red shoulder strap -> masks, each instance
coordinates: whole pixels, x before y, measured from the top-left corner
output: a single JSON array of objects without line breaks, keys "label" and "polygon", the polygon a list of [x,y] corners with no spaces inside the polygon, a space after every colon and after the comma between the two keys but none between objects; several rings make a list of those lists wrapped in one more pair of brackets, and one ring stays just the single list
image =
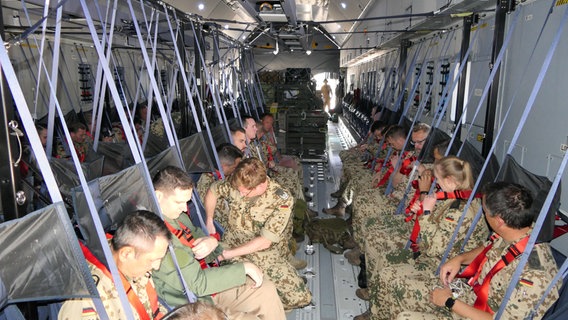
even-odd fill
[{"label": "red shoulder strap", "polygon": [[[126,291],[127,297],[131,306],[135,309],[141,320],[160,320],[164,315],[160,312],[159,307],[158,296],[150,280],[146,283],[146,292],[148,296],[153,314],[152,315],[148,315],[145,308],[137,294],[133,290],[131,285],[122,273],[120,273],[121,280]],[[83,243],[80,243],[82,251],[87,261],[88,261],[100,270],[106,276],[113,281],[112,275],[106,266],[97,258],[91,252]]]}]

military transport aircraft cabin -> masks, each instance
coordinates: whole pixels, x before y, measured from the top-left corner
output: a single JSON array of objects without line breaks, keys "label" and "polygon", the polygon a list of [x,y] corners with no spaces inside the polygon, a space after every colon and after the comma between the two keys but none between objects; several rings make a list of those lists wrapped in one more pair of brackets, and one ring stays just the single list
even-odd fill
[{"label": "military transport aircraft cabin", "polygon": [[568,268],[568,188],[563,188],[568,160],[568,1],[562,0],[162,0],[0,0],[1,129],[0,134],[0,319],[313,319],[568,319],[568,296],[564,283]]}]

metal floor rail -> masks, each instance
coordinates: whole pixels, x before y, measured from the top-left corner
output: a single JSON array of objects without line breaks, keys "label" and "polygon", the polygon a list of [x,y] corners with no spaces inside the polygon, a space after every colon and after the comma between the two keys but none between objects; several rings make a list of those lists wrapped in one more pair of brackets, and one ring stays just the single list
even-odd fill
[{"label": "metal floor rail", "polygon": [[[306,246],[310,243],[308,238],[298,245],[296,257],[306,260],[308,264],[306,268],[298,272],[306,277],[308,285],[313,295],[313,305],[293,311],[287,315],[287,320],[346,320],[351,319],[356,315],[363,313],[367,308],[368,304],[355,296],[355,291],[358,287],[356,279],[360,269],[349,264],[343,256],[332,254],[320,244],[313,244],[314,252],[310,255],[306,254]],[[312,201],[309,202],[310,208],[319,212],[319,218],[328,218],[333,217],[322,213],[323,208],[335,205],[335,201],[330,198],[329,194],[338,188],[341,171],[341,162],[338,155],[340,151],[352,146],[356,143],[348,130],[340,118],[339,123],[328,122],[327,151],[328,162],[304,163],[304,186],[309,188],[308,192],[312,197]]]}]

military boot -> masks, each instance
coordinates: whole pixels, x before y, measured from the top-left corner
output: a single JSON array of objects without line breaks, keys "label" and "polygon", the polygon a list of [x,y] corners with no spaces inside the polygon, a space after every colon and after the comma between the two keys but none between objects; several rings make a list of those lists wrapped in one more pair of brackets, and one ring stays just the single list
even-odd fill
[{"label": "military boot", "polygon": [[364,313],[354,317],[353,320],[369,320],[371,319],[371,315],[370,310],[369,308],[368,310],[364,312]]},{"label": "military boot", "polygon": [[347,240],[343,242],[343,248],[346,249],[352,249],[357,248],[358,245],[357,244],[351,235]]},{"label": "military boot", "polygon": [[324,208],[322,211],[327,214],[332,215],[339,217],[341,217],[345,215],[345,209],[347,205],[344,201],[340,199],[334,207],[330,208]]},{"label": "military boot", "polygon": [[357,297],[365,301],[369,301],[370,299],[369,289],[367,288],[358,288],[355,293]]},{"label": "military boot", "polygon": [[288,260],[293,267],[297,270],[299,270],[304,269],[307,265],[307,261],[305,260],[299,259],[294,256],[290,255]]},{"label": "military boot", "polygon": [[330,194],[331,197],[336,198],[340,198],[344,191],[346,187],[346,185],[347,184],[341,183],[338,190]]},{"label": "military boot", "polygon": [[360,257],[362,253],[359,249],[353,249],[344,253],[344,257],[347,259],[350,264],[358,266],[361,262]]}]

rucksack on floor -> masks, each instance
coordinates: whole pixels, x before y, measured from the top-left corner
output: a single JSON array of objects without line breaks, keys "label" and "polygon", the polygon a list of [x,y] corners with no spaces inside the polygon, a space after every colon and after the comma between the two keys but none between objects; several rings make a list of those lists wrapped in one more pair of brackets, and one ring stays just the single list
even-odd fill
[{"label": "rucksack on floor", "polygon": [[330,250],[333,253],[340,254],[344,252],[343,244],[351,237],[348,224],[344,219],[338,218],[331,218],[327,219],[314,219],[309,222],[306,227],[306,235],[308,236],[312,243],[322,243],[326,249]]}]

